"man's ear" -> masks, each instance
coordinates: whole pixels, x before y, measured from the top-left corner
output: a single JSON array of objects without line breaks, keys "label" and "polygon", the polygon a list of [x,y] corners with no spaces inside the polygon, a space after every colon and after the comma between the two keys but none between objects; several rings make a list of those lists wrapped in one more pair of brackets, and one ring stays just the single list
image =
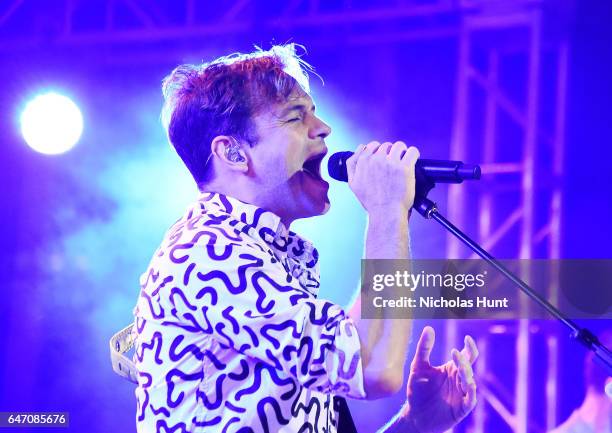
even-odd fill
[{"label": "man's ear", "polygon": [[246,173],[248,170],[248,156],[241,145],[234,137],[221,135],[214,138],[211,143],[211,151],[213,155],[218,161],[218,163],[223,165],[229,169]]}]

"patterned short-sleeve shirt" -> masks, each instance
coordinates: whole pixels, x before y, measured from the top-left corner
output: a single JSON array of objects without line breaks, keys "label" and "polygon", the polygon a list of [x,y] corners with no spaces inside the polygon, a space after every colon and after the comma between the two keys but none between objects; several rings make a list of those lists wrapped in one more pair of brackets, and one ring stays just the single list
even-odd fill
[{"label": "patterned short-sleeve shirt", "polygon": [[365,398],[359,338],[353,322],[339,305],[316,297],[319,289],[318,254],[312,244],[285,228],[277,215],[230,197],[214,193],[203,193],[180,220],[171,227],[141,279],[141,292],[134,312],[136,335],[134,362],[138,370],[137,405],[137,426],[139,432],[337,432],[338,416],[332,396]]}]

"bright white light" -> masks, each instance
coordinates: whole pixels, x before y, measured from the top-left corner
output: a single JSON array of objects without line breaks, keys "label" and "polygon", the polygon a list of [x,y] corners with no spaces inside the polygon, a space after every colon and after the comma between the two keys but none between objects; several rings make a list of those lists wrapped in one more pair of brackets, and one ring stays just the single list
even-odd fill
[{"label": "bright white light", "polygon": [[38,152],[46,154],[59,154],[68,151],[79,141],[83,128],[83,119],[80,110],[72,100],[65,96],[52,92],[37,96],[27,104],[21,116],[21,132],[28,145]]}]

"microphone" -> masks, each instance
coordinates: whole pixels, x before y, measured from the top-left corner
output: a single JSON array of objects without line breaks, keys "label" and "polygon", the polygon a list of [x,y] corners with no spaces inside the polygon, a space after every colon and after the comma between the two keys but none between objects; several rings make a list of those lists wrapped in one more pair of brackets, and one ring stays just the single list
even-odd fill
[{"label": "microphone", "polygon": [[[465,164],[459,161],[423,159],[418,159],[415,166],[415,174],[418,178],[423,177],[427,180],[434,183],[461,183],[465,180],[476,180],[481,178],[481,168],[477,165]],[[353,152],[347,151],[333,153],[328,160],[328,171],[330,176],[335,180],[347,182],[348,178],[346,162],[353,154]]]}]

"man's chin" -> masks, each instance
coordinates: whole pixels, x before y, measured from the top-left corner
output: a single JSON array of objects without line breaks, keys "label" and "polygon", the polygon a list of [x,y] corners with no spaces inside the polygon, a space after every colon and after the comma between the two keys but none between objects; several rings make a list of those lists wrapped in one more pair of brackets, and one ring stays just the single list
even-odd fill
[{"label": "man's chin", "polygon": [[327,200],[326,198],[325,203],[323,210],[322,210],[319,215],[323,215],[327,213],[330,209],[331,208],[331,204],[328,198]]},{"label": "man's chin", "polygon": [[313,215],[311,216],[317,216],[326,214],[330,209],[331,205],[329,198],[328,193],[325,193],[325,195],[323,199],[317,201],[316,205],[314,206],[315,210]]},{"label": "man's chin", "polygon": [[331,204],[328,197],[325,197],[325,200],[319,201],[315,204],[313,202],[311,206],[308,206],[308,209],[303,212],[302,211],[302,215],[295,219],[302,219],[307,218],[324,215],[330,210]]}]

